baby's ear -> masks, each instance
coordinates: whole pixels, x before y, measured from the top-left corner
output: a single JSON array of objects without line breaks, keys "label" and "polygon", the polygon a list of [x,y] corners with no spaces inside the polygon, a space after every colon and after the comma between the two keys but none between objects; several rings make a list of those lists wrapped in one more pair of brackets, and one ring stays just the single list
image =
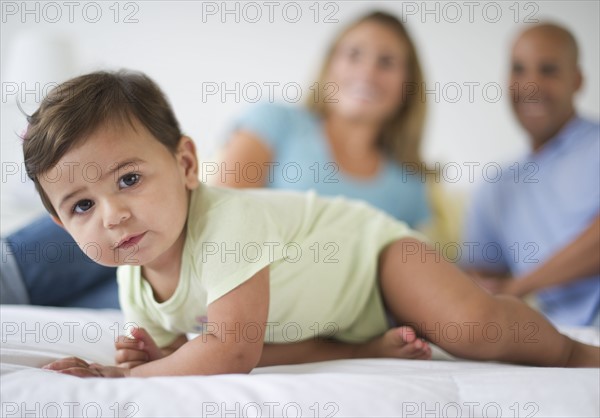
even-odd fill
[{"label": "baby's ear", "polygon": [[181,166],[183,168],[187,186],[190,190],[196,188],[199,184],[198,162],[195,145],[192,139],[184,135],[180,140],[178,147],[178,159]]},{"label": "baby's ear", "polygon": [[60,227],[64,229],[64,226],[60,219],[57,216],[51,215],[51,218],[55,224],[56,224]]}]

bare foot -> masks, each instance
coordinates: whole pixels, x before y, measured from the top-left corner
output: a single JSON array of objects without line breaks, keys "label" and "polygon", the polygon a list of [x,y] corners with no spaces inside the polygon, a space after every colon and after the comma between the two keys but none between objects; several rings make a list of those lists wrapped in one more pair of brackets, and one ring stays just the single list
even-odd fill
[{"label": "bare foot", "polygon": [[364,345],[361,350],[359,356],[372,358],[375,357],[396,358],[411,359],[426,360],[431,358],[431,348],[427,342],[418,338],[414,329],[408,326],[403,326],[391,329],[381,336],[374,339]]},{"label": "bare foot", "polygon": [[566,367],[592,367],[596,368],[600,367],[600,347],[585,344],[575,341],[573,341]]}]

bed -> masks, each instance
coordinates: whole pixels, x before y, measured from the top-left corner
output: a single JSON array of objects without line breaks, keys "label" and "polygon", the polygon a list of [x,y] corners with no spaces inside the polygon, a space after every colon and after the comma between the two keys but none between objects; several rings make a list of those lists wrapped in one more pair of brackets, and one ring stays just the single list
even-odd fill
[{"label": "bed", "polygon": [[[299,365],[258,368],[248,375],[232,375],[135,379],[82,379],[40,369],[45,364],[55,359],[73,355],[98,363],[112,364],[114,336],[123,332],[124,325],[120,311],[22,306],[1,306],[1,417],[31,416],[145,417],[190,416],[223,417],[299,417],[427,417],[482,416],[531,417],[600,416],[600,369],[539,368],[457,360],[434,348],[434,360],[424,361],[385,359],[343,360]],[[599,345],[600,331],[592,328],[572,328],[563,330],[578,340]]]}]

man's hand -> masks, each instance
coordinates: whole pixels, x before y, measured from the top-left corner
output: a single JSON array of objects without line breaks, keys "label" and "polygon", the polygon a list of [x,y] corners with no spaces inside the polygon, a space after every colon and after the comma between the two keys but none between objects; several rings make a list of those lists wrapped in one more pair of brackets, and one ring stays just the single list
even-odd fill
[{"label": "man's hand", "polygon": [[510,277],[488,276],[472,272],[468,273],[472,279],[482,288],[491,294],[504,294],[516,296],[520,296],[517,291],[515,284],[516,280]]},{"label": "man's hand", "polygon": [[105,377],[109,378],[128,377],[130,372],[129,369],[111,366],[105,366],[95,363],[88,363],[85,361],[76,357],[70,357],[65,359],[57,360],[41,368],[54,371],[64,374],[67,374],[79,377]]}]

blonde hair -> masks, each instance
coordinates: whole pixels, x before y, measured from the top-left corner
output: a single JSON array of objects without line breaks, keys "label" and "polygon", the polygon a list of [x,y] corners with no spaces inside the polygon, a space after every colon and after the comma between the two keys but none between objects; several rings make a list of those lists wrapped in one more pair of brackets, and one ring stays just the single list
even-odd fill
[{"label": "blonde hair", "polygon": [[384,12],[376,11],[363,16],[345,28],[335,39],[329,48],[319,74],[317,85],[319,92],[316,99],[312,97],[307,104],[308,108],[322,117],[326,116],[328,99],[326,78],[333,56],[341,41],[348,33],[363,23],[372,22],[382,25],[392,30],[408,46],[408,80],[403,84],[402,91],[403,101],[394,114],[383,126],[379,140],[378,145],[382,151],[400,164],[415,164],[419,171],[424,168],[420,154],[421,141],[426,112],[426,103],[421,98],[421,89],[424,84],[424,80],[421,68],[414,45],[403,24],[394,16]]}]

